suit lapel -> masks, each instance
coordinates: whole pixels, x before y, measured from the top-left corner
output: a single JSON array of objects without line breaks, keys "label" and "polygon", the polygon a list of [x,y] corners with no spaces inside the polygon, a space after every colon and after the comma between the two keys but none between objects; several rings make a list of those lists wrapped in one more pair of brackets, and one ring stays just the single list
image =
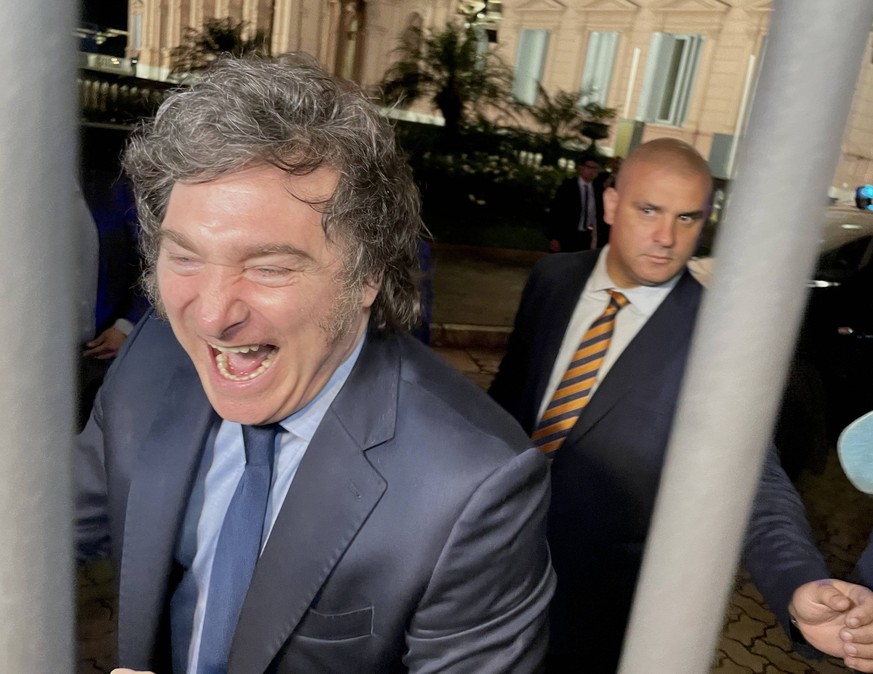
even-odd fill
[{"label": "suit lapel", "polygon": [[314,435],[296,474],[256,568],[241,614],[231,650],[228,674],[248,674],[264,672],[296,628],[321,587],[385,491],[386,482],[365,457],[364,451],[391,438],[394,432],[399,381],[399,354],[396,340],[370,335],[351,374]]},{"label": "suit lapel", "polygon": [[[535,425],[538,412],[565,334],[582,292],[599,256],[600,255],[576,254],[579,261],[578,269],[568,275],[562,293],[557,293],[556,301],[545,310],[538,330],[542,337],[541,346],[535,350],[539,357],[539,362],[535,364],[533,371],[538,374],[533,405],[533,418],[531,425]],[[583,338],[581,333],[577,339]]]},{"label": "suit lapel", "polygon": [[662,364],[672,362],[672,357],[679,350],[687,353],[701,295],[701,287],[686,271],[675,287],[641,329],[612,366],[592,397],[567,439],[568,443],[575,442],[583,436],[636,385],[645,384],[651,371]]},{"label": "suit lapel", "polygon": [[217,419],[190,363],[177,368],[164,393],[164,400],[138,452],[137,463],[129,489],[124,530],[124,541],[119,584],[119,652],[122,662],[148,662],[155,646],[160,622],[163,616],[177,533],[185,511],[191,485],[210,427]]}]

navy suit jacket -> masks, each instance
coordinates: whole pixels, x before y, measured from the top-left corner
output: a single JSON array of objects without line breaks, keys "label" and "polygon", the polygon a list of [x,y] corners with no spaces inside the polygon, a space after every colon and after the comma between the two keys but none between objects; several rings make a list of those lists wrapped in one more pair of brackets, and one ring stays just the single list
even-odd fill
[{"label": "navy suit jacket", "polygon": [[[548,535],[558,582],[551,612],[550,670],[576,671],[582,657],[589,672],[614,671],[634,591],[703,287],[686,271],[666,298],[611,367],[555,457],[552,468],[552,500],[548,523]],[[600,251],[550,255],[535,266],[523,294],[506,355],[489,392],[493,398],[512,414],[529,434],[533,431],[544,392],[568,324]],[[829,574],[810,539],[802,504],[773,453],[769,452],[747,544],[747,562],[766,598],[787,626],[787,605],[795,586]]]},{"label": "navy suit jacket", "polygon": [[[229,674],[324,672],[526,672],[535,670],[545,652],[547,606],[555,585],[544,537],[549,484],[546,461],[508,415],[452,368],[410,337],[369,335],[351,374],[312,438],[256,568],[232,642]],[[169,649],[167,605],[180,573],[173,551],[204,443],[218,419],[207,400],[192,365],[166,323],[149,314],[137,327],[110,371],[78,447],[78,542],[84,551],[109,538],[119,570],[119,655],[121,666],[168,672]]]},{"label": "navy suit jacket", "polygon": [[140,289],[139,279],[143,265],[143,261],[139,252],[139,228],[132,191],[127,181],[113,172],[92,170],[86,173],[83,188],[88,205],[97,226],[99,241],[99,269],[95,326],[97,335],[112,326],[117,319],[122,318],[136,324],[149,308],[149,302]]},{"label": "navy suit jacket", "polygon": [[[547,222],[547,238],[560,241],[562,253],[591,249],[591,232],[578,230],[582,209],[581,194],[578,178],[574,176],[563,181],[556,191],[550,206]],[[591,192],[594,197],[596,219],[597,247],[602,248],[608,241],[610,228],[604,221],[603,194],[603,180],[595,179],[591,184]]]}]

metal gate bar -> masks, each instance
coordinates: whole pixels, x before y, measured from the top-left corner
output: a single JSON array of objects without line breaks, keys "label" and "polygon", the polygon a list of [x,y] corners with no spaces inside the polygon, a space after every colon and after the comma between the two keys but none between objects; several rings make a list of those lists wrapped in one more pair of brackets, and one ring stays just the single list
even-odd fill
[{"label": "metal gate bar", "polygon": [[739,167],[726,216],[715,245],[717,261],[714,284],[705,297],[677,413],[620,671],[624,673],[700,674],[709,670],[766,446],[769,439],[806,294],[805,283],[813,268],[828,188],[833,177],[861,59],[873,19],[873,3],[868,0],[777,0],[747,133],[738,156]]},{"label": "metal gate bar", "polygon": [[0,672],[73,672],[73,564],[71,526],[70,471],[73,425],[74,303],[73,252],[80,239],[73,231],[72,204],[76,175],[74,19],[78,3],[49,0],[32,0],[0,4],[0,22],[7,28],[0,52],[0,273],[0,333],[4,338],[0,356],[0,547]]}]

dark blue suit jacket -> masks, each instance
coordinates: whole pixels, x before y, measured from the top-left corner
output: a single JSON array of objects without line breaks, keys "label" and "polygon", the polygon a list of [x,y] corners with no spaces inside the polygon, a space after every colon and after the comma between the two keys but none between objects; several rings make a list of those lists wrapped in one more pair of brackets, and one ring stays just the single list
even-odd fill
[{"label": "dark blue suit jacket", "polygon": [[[551,613],[550,671],[576,671],[583,660],[588,672],[614,672],[628,616],[695,322],[703,289],[687,271],[609,370],[555,458],[552,468],[553,493],[547,532],[558,582]],[[547,256],[535,267],[524,291],[507,352],[489,393],[531,433],[564,333],[600,251]],[[770,451],[750,531],[746,560],[767,600],[787,626],[787,604],[796,585],[829,575],[809,536],[802,504],[775,457]],[[701,532],[702,541],[719,532]]]},{"label": "dark blue suit jacket", "polygon": [[[312,439],[256,567],[231,647],[229,674],[324,672],[534,672],[545,652],[547,606],[555,585],[544,537],[549,482],[546,461],[508,415],[428,349],[410,337],[369,335],[351,374]],[[180,572],[172,554],[202,450],[211,428],[219,421],[207,400],[192,365],[166,323],[149,314],[135,329],[108,375],[78,447],[78,542],[83,550],[110,538],[120,577],[119,640],[120,666],[168,672],[167,606]]]},{"label": "dark blue suit jacket", "polygon": [[139,251],[139,227],[131,188],[123,177],[111,172],[93,170],[86,173],[83,188],[87,203],[97,226],[99,241],[99,266],[97,300],[95,316],[95,335],[99,334],[113,325],[116,319],[125,318],[135,325],[149,308],[149,302],[141,292],[139,282],[143,264]]},{"label": "dark blue suit jacket", "polygon": [[[546,235],[550,239],[559,240],[562,253],[591,249],[591,232],[578,230],[582,209],[581,193],[577,177],[574,176],[563,181],[556,191],[551,203],[547,219]],[[604,221],[603,192],[603,180],[598,177],[591,184],[595,205],[597,238],[597,247],[601,248],[608,243],[610,228]]]}]

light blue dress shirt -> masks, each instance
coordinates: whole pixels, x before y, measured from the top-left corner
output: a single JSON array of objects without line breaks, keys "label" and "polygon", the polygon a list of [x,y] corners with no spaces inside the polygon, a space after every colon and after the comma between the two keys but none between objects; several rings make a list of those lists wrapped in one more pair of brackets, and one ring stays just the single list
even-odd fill
[{"label": "light blue dress shirt", "polygon": [[[246,466],[241,424],[224,421],[212,433],[207,443],[193,487],[174,554],[185,571],[170,604],[173,671],[177,674],[196,673],[213,560],[225,513]],[[359,355],[364,341],[362,337],[351,355],[340,365],[323,388],[306,406],[279,422],[285,432],[279,435],[269,500],[264,521],[263,550],[290,486],[311,440],[328,409],[348,377]]]}]

